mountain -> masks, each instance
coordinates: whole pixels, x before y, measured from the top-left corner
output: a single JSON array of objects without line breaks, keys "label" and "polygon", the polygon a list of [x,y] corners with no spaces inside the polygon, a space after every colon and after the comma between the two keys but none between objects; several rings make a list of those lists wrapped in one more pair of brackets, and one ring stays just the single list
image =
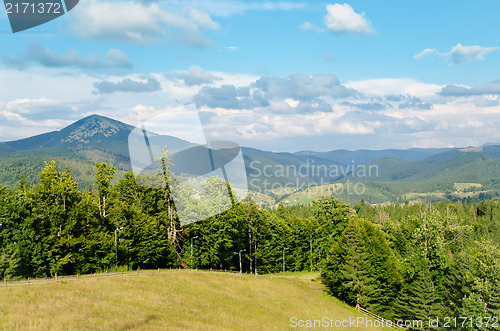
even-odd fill
[{"label": "mountain", "polygon": [[359,167],[340,181],[344,183],[360,183],[368,194],[360,197],[366,201],[375,202],[414,200],[426,201],[449,200],[453,201],[457,200],[478,199],[499,199],[500,193],[500,146],[495,146],[467,148],[457,148],[417,161],[411,161],[400,159],[384,158]]},{"label": "mountain", "polygon": [[[0,184],[10,187],[16,187],[22,175],[29,184],[37,183],[38,175],[48,161],[55,160],[63,170],[67,167],[82,188],[92,188],[96,162],[111,162],[117,169],[117,180],[123,177],[124,172],[131,170],[128,143],[129,135],[135,127],[107,117],[96,115],[90,115],[58,131],[54,131],[19,140],[0,143]],[[180,149],[190,146],[189,142],[170,136],[161,136],[162,142],[175,149]],[[159,135],[149,132],[147,133],[154,139]]]},{"label": "mountain", "polygon": [[[411,161],[400,159],[396,159],[384,158],[373,162],[363,167],[372,168],[370,172],[372,176],[357,176],[364,181],[378,181],[419,182],[430,180],[437,182],[443,181],[468,182],[477,182],[485,185],[493,179],[500,178],[500,158],[487,154],[482,151],[474,150],[455,149],[417,161]],[[360,170],[351,172],[347,178],[356,178],[356,173],[364,174]],[[495,147],[500,149],[500,145]]]},{"label": "mountain", "polygon": [[[128,136],[135,127],[110,118],[98,115],[91,115],[80,120],[58,131],[54,131],[19,140],[9,142],[5,142],[0,145],[0,153],[19,151],[50,149],[89,147],[109,151],[123,156],[128,157]],[[166,136],[169,146],[175,146],[175,148],[182,148],[191,144],[175,137]],[[154,133],[148,133],[154,136]]]},{"label": "mountain", "polygon": [[2,144],[10,148],[10,151],[20,151],[52,148],[85,147],[104,147],[113,149],[115,142],[124,143],[127,141],[129,133],[133,130],[132,126],[103,116],[95,115],[91,115],[76,122],[58,131],[54,131],[19,140],[4,143]]},{"label": "mountain", "polygon": [[449,148],[413,148],[405,150],[397,149],[373,150],[360,150],[352,151],[343,149],[324,152],[304,151],[296,152],[295,155],[306,156],[314,156],[325,159],[331,160],[345,164],[349,164],[353,163],[357,165],[363,165],[384,158],[398,158],[411,161],[415,161],[422,160],[430,156],[442,153],[451,149]]},{"label": "mountain", "polygon": [[297,187],[306,184],[320,184],[330,182],[339,178],[338,172],[331,170],[346,167],[342,164],[332,160],[325,159],[315,156],[306,156],[289,153],[272,152],[243,147],[242,152],[245,162],[250,189],[260,192],[275,187]]},{"label": "mountain", "polygon": [[[356,196],[370,202],[397,201],[408,194],[420,194],[434,192],[450,195],[457,191],[463,196],[466,191],[472,194],[495,194],[500,191],[500,145],[485,145],[480,147],[400,150],[399,149],[350,151],[346,150],[335,150],[327,152],[303,151],[295,153],[270,152],[246,147],[241,148],[247,173],[249,188],[278,200],[302,190],[307,187],[335,182],[347,184],[346,188],[355,183],[362,183],[368,193]],[[50,132],[24,139],[0,143],[0,184],[15,188],[23,175],[28,184],[36,183],[40,172],[48,161],[54,160],[64,169],[69,169],[81,188],[92,188],[96,162],[111,162],[117,170],[115,181],[123,177],[124,173],[131,170],[128,139],[135,127],[104,116],[90,115],[58,131]],[[207,163],[200,162],[199,155],[208,155],[209,151],[204,146],[197,146],[187,141],[170,136],[162,136],[147,131],[150,145],[157,150],[166,144],[173,157],[173,171],[177,173],[201,174],[207,171]],[[237,147],[214,154],[220,163],[233,158],[238,152]]]},{"label": "mountain", "polygon": [[[0,143],[0,184],[15,187],[23,174],[28,183],[36,182],[38,173],[43,169],[45,162],[54,159],[64,168],[69,168],[82,187],[89,189],[92,185],[95,162],[111,162],[118,170],[118,176],[131,169],[128,140],[130,134],[135,127],[107,117],[92,114],[58,131],[54,131],[19,140]],[[274,153],[243,147],[242,152],[249,177],[252,181],[253,189],[262,191],[269,185],[275,184],[293,186],[303,183],[313,183],[319,181],[331,181],[338,177],[315,171],[318,167],[342,166],[338,162],[313,156],[302,156],[289,153]],[[172,136],[160,136],[152,132],[148,132],[149,144],[156,149],[166,145],[173,156],[173,172],[198,174],[204,171],[206,165],[199,162],[198,156],[207,154],[203,147],[197,147],[189,142]]]},{"label": "mountain", "polygon": [[[433,156],[420,161],[410,161],[399,159],[391,159],[385,158],[371,163],[366,167],[373,167],[371,171],[371,176],[362,176],[361,178],[366,181],[383,181],[388,182],[392,181],[405,182],[421,182],[427,180],[433,180],[437,182],[447,180],[452,180],[456,182],[477,182],[485,184],[493,178],[500,178],[500,159],[482,153],[474,152],[460,152],[447,158],[437,158]],[[356,178],[356,170],[349,177]],[[377,169],[376,173],[373,169]]]}]

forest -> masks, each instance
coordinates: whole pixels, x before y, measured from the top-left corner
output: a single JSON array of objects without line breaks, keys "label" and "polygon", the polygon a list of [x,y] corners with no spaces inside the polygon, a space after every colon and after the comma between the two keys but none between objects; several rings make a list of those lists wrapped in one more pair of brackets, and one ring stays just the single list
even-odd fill
[{"label": "forest", "polygon": [[[310,204],[266,209],[247,199],[224,212],[199,222],[181,226],[173,201],[169,186],[147,187],[138,184],[133,174],[128,172],[117,184],[112,184],[116,169],[108,163],[96,163],[95,183],[91,190],[80,191],[70,172],[52,161],[39,174],[39,182],[29,186],[22,178],[16,189],[0,188],[0,278],[5,279],[91,273],[99,271],[145,268],[187,268],[240,270],[240,256],[243,272],[260,274],[286,271],[318,271],[333,295],[353,306],[358,305],[388,319],[417,319],[426,320],[430,317],[466,317],[472,320],[458,329],[499,329],[499,324],[485,322],[500,314],[500,202],[494,201],[417,204],[372,205],[362,202],[352,207],[331,196],[320,197]],[[211,201],[217,200],[217,187],[229,185],[220,179],[213,179],[204,186],[199,194]],[[166,161],[162,164],[163,176],[169,170]]]}]

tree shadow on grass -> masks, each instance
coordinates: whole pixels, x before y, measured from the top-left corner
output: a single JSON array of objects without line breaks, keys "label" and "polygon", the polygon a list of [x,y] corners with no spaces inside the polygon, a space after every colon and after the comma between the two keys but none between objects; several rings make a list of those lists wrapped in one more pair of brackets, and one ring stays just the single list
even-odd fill
[{"label": "tree shadow on grass", "polygon": [[143,329],[149,323],[152,321],[157,319],[159,317],[155,315],[148,315],[141,321],[130,323],[126,325],[119,329],[120,330]]}]

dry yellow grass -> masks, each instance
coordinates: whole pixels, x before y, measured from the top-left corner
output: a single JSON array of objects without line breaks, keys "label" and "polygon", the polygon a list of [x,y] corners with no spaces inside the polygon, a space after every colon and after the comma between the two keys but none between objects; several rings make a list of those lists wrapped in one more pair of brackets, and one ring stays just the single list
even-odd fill
[{"label": "dry yellow grass", "polygon": [[[0,288],[0,329],[11,330],[83,330],[87,329],[112,330],[156,330],[160,329],[183,330],[275,330],[290,329],[290,318],[294,316],[299,319],[312,320],[327,317],[335,319],[347,319],[361,316],[351,308],[324,293],[324,288],[320,283],[308,280],[263,277],[241,276],[237,274],[180,270],[152,273],[125,275],[102,278],[88,278],[65,282],[57,282]],[[355,330],[366,330],[360,327]]]},{"label": "dry yellow grass", "polygon": [[481,188],[482,186],[482,184],[478,183],[454,183],[454,189],[461,191],[465,190],[469,188]]},{"label": "dry yellow grass", "polygon": [[295,200],[300,204],[307,204],[319,197],[324,196],[330,196],[334,193],[341,193],[345,185],[341,183],[334,183],[332,184],[328,184],[315,186],[311,186],[304,190],[298,192],[291,195],[287,198],[293,205]]}]

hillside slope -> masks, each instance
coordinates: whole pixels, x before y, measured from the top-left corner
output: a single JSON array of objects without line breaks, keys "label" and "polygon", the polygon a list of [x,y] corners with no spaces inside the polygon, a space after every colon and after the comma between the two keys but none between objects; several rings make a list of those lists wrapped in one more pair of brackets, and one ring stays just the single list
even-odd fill
[{"label": "hillside slope", "polygon": [[[0,185],[5,185],[10,188],[16,187],[22,174],[29,185],[35,183],[38,178],[38,173],[44,168],[44,162],[48,162],[53,159],[60,164],[63,170],[67,167],[78,182],[81,188],[88,188],[92,186],[95,162],[104,162],[113,163],[118,169],[120,173],[131,170],[128,141],[129,134],[135,127],[113,119],[98,115],[91,115],[76,122],[58,131],[49,132],[20,140],[0,143]],[[255,149],[242,147],[242,151],[249,178],[254,180],[252,189],[263,190],[267,179],[270,185],[276,183],[294,186],[298,183],[328,181],[334,180],[337,176],[333,177],[326,174],[316,175],[314,169],[321,167],[343,166],[337,162],[313,156],[302,156],[289,153],[279,153],[262,151]],[[181,152],[172,156],[174,166],[173,171],[178,174],[183,172],[192,173],[200,172],[200,162],[196,158],[196,154]],[[170,152],[181,151],[193,146],[190,142],[171,136],[159,136],[151,132],[149,141],[152,145],[156,144],[167,145]],[[266,176],[264,169],[270,169],[271,176]]]},{"label": "hillside slope", "polygon": [[[435,155],[420,161],[409,161],[398,159],[382,159],[369,164],[379,169],[376,173],[372,168],[371,177],[364,177],[358,176],[358,178],[367,181],[380,181],[391,182],[395,181],[404,182],[420,182],[431,180],[437,183],[452,182],[477,182],[485,185],[489,184],[492,180],[500,177],[500,159],[481,152],[472,151],[462,152],[454,152],[450,151],[441,154]],[[356,170],[348,178],[356,178]]]},{"label": "hillside slope", "polygon": [[[65,283],[49,283],[20,287],[0,288],[0,329],[35,329],[39,330],[56,329],[155,330],[165,329],[188,330],[216,329],[221,330],[279,330],[290,329],[290,317],[296,317],[301,320],[328,318],[340,320],[361,316],[354,309],[323,293],[323,286],[316,282],[308,282],[265,276],[256,277],[236,274],[200,272],[188,270],[174,270],[138,275],[134,274],[114,277],[82,279]],[[355,330],[378,330],[375,328],[366,328],[360,327]]]},{"label": "hillside slope", "polygon": [[450,149],[448,148],[412,148],[407,150],[397,149],[373,150],[359,150],[353,151],[341,149],[325,152],[303,151],[295,153],[294,154],[302,156],[314,156],[325,159],[331,160],[345,164],[349,164],[353,163],[357,165],[365,164],[384,158],[397,158],[412,161],[422,160],[430,156],[442,153]]},{"label": "hillside slope", "polygon": [[[483,193],[483,198],[500,197],[500,145],[459,148],[364,150],[353,151],[341,150],[326,152],[305,151],[294,153],[273,152],[243,147],[241,149],[246,167],[249,190],[260,192],[263,200],[273,202],[287,200],[291,203],[298,199],[287,199],[288,195],[306,190],[310,187],[334,182],[351,183],[344,186],[340,197],[349,202],[363,199],[372,203],[395,201],[408,198],[408,194],[435,192],[446,194],[455,193],[455,183],[467,185],[472,183],[477,196]],[[63,129],[20,140],[0,143],[0,184],[12,188],[17,187],[22,176],[29,185],[37,183],[39,173],[48,161],[54,160],[61,166],[61,170],[68,168],[81,189],[92,189],[95,172],[95,162],[111,163],[117,168],[115,181],[120,180],[125,172],[131,170],[129,154],[128,138],[133,126],[100,115],[92,115],[76,122]],[[196,151],[204,148],[172,136],[162,136],[149,132],[149,144],[158,147],[166,145],[171,153],[174,173],[203,174],[207,163],[200,162]],[[364,164],[369,168],[372,176],[349,174],[355,166]],[[352,189],[357,182],[364,182],[363,194],[352,194]],[[304,197],[301,192],[300,201],[309,201],[313,196]],[[452,197],[464,198],[470,195]]]}]

